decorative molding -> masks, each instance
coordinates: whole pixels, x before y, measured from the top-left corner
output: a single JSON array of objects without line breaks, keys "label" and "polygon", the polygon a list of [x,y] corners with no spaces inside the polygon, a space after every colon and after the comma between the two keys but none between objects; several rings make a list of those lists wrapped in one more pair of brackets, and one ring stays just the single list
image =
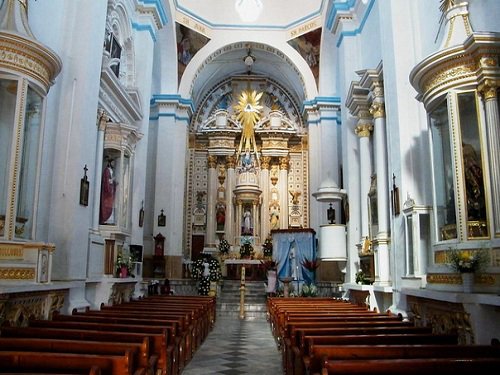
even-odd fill
[{"label": "decorative molding", "polygon": [[15,72],[28,77],[39,84],[46,94],[47,93],[55,78],[61,70],[62,63],[56,53],[36,41],[28,39],[16,34],[12,34],[6,31],[0,31],[0,68]]},{"label": "decorative molding", "polygon": [[0,268],[0,279],[7,280],[35,280],[36,271],[35,268],[17,267],[10,268]]}]

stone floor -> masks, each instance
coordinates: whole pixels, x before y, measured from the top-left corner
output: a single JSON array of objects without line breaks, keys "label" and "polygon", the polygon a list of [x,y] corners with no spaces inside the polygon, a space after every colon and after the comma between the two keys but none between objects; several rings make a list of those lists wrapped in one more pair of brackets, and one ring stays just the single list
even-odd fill
[{"label": "stone floor", "polygon": [[242,320],[222,317],[217,319],[215,326],[181,375],[203,375],[216,374],[235,375],[246,374],[269,375],[278,375],[282,374],[281,356],[270,330],[269,322],[262,320]]}]

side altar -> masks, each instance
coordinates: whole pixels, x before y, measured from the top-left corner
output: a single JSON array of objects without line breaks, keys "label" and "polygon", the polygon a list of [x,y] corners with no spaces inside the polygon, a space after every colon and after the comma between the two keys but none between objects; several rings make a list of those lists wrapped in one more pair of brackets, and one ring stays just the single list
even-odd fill
[{"label": "side altar", "polygon": [[279,280],[289,279],[300,284],[305,282],[307,284],[314,282],[315,275],[304,266],[304,262],[316,260],[317,249],[316,238],[316,232],[310,228],[302,228],[300,229],[288,229],[274,230],[271,232],[273,241],[273,258],[277,264],[277,272]]}]

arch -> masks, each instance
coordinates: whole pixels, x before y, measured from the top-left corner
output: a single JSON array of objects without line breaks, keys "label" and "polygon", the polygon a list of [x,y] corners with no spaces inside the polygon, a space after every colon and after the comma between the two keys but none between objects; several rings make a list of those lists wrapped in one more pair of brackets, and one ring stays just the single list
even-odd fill
[{"label": "arch", "polygon": [[[242,34],[235,34],[231,41],[225,40],[211,40],[194,56],[184,72],[179,88],[179,94],[183,97],[192,99],[196,106],[202,96],[209,88],[229,74],[227,69],[211,73],[208,68],[212,64],[224,60],[229,53],[241,52],[242,57],[247,53],[247,49],[251,48],[252,52],[259,52],[269,60],[256,68],[288,87],[289,91],[297,92],[299,101],[310,100],[318,95],[315,79],[308,65],[296,50],[285,42],[270,44],[263,43],[256,38],[245,34],[245,38],[241,39]],[[276,76],[278,64],[283,64],[278,67],[283,77],[277,78]],[[244,64],[236,59],[241,65],[240,74],[244,69]]]}]

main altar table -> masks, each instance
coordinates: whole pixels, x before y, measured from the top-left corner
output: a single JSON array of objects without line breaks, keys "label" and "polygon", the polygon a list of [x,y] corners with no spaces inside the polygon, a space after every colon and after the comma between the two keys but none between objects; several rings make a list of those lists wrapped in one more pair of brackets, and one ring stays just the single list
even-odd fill
[{"label": "main altar table", "polygon": [[267,280],[266,275],[266,271],[260,260],[246,259],[226,259],[224,263],[226,267],[227,279],[235,280],[239,280],[241,277],[241,268],[245,266],[245,279],[250,281]]}]

